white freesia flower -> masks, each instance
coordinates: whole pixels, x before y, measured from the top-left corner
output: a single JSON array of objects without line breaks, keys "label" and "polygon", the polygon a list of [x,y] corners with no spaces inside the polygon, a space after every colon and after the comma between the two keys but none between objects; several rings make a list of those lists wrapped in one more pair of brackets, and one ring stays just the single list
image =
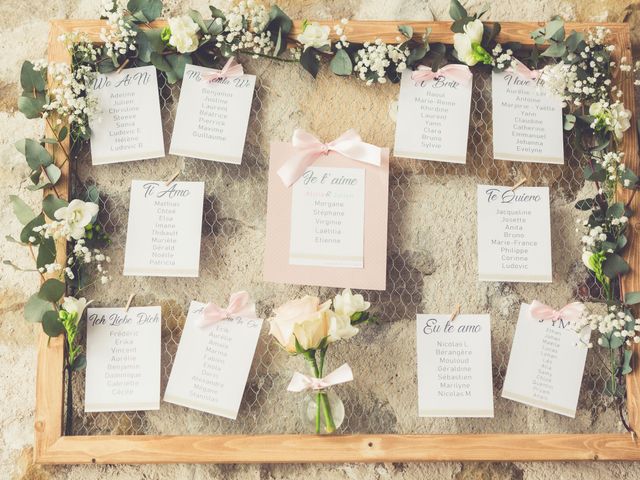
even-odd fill
[{"label": "white freesia flower", "polygon": [[84,310],[89,303],[84,297],[80,298],[70,297],[64,297],[62,307],[63,310],[71,314],[76,314],[79,320],[82,316]]},{"label": "white freesia flower", "polygon": [[92,220],[95,215],[97,215],[99,209],[98,205],[92,202],[85,202],[79,199],[75,199],[70,202],[68,206],[57,209],[54,213],[55,219],[60,221],[63,225],[64,232],[72,238],[77,240],[83,238],[85,234],[85,228]]},{"label": "white freesia flower", "polygon": [[178,52],[183,53],[187,53],[195,51],[198,47],[199,43],[197,32],[200,30],[198,26],[187,14],[179,17],[169,18],[168,22],[171,35],[168,42],[171,46],[175,47]]},{"label": "white freesia flower", "polygon": [[623,104],[618,101],[610,105],[605,99],[590,105],[588,114],[595,118],[591,125],[594,130],[604,130],[613,132],[615,137],[618,141],[622,139],[624,133],[630,126],[631,112],[625,108]]},{"label": "white freesia flower", "polygon": [[297,40],[303,45],[305,50],[310,47],[320,49],[326,46],[332,45],[329,39],[330,30],[330,26],[322,26],[316,22],[312,23],[307,23],[302,34],[298,35]]},{"label": "white freesia flower", "polygon": [[454,46],[458,59],[469,66],[473,66],[484,59],[483,52],[488,58],[488,54],[480,45],[482,40],[484,28],[482,22],[477,19],[463,25],[464,33],[458,33],[454,34]]},{"label": "white freesia flower", "polygon": [[593,267],[591,263],[591,259],[593,255],[593,253],[588,251],[584,251],[582,255],[582,260],[584,264],[589,270],[593,270]]},{"label": "white freesia flower", "polygon": [[615,102],[611,107],[612,125],[614,134],[617,140],[622,140],[623,134],[631,125],[630,121],[631,117],[631,113],[629,110],[625,109],[623,104],[619,102]]},{"label": "white freesia flower", "polygon": [[337,314],[337,313],[330,316],[329,320],[328,341],[331,343],[341,340],[346,340],[356,335],[360,330],[351,324],[351,320],[349,316],[342,314]]},{"label": "white freesia flower", "polygon": [[344,289],[342,293],[337,295],[334,300],[334,310],[338,316],[345,316],[349,318],[355,313],[365,311],[370,307],[370,303],[364,300],[363,296],[359,294],[354,295],[350,289]]}]

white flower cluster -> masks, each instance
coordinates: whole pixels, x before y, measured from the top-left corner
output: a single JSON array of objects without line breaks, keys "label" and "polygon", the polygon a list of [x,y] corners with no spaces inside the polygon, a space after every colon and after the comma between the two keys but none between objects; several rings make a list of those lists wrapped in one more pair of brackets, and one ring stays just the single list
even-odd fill
[{"label": "white flower cluster", "polygon": [[[270,32],[265,30],[269,21],[269,11],[265,6],[252,0],[242,0],[236,4],[225,14],[226,20],[222,33],[216,36],[216,47],[221,48],[226,44],[232,52],[239,51],[250,53],[267,55],[273,52],[275,45]],[[223,21],[217,17],[216,22]]]},{"label": "white flower cluster", "polygon": [[80,239],[75,243],[67,262],[67,266],[65,269],[65,274],[69,279],[73,280],[75,276],[74,270],[93,263],[99,275],[99,280],[101,284],[105,284],[111,279],[104,265],[106,263],[110,263],[110,257],[103,254],[100,249],[95,248],[91,249],[87,247],[85,239]]},{"label": "white flower cluster", "polygon": [[[617,306],[613,305],[608,308],[607,314],[592,314],[588,316],[576,325],[576,331],[580,331],[587,326],[593,331],[597,331],[601,334],[610,337],[621,338],[628,347],[635,343],[640,343],[640,337],[638,333],[640,330],[640,319],[635,319]],[[604,343],[602,338],[598,338],[598,344],[602,346]],[[628,325],[633,325],[633,327],[628,329]],[[593,347],[590,342],[587,347]]]},{"label": "white flower cluster", "polygon": [[34,62],[34,70],[40,71],[46,69],[51,79],[49,90],[49,102],[43,106],[45,120],[53,111],[57,116],[56,122],[59,126],[65,121],[74,126],[81,135],[88,133],[88,119],[97,117],[99,111],[97,99],[91,94],[87,87],[97,74],[87,65],[77,65],[73,71],[68,64],[60,63],[47,64],[42,62]]},{"label": "white flower cluster", "polygon": [[342,18],[339,25],[334,25],[333,29],[336,35],[338,35],[339,39],[335,44],[335,48],[339,50],[343,48],[347,48],[350,44],[345,33],[344,28],[348,22],[348,18]]},{"label": "white flower cluster", "polygon": [[[603,242],[607,241],[608,236],[607,233],[612,233],[614,237],[618,234],[620,229],[625,228],[629,218],[623,215],[619,218],[613,218],[600,225],[588,229],[588,233],[580,238],[582,243],[584,252],[592,252],[596,253],[601,251]],[[609,249],[606,253],[613,253],[613,249]]]},{"label": "white flower cluster", "polygon": [[598,101],[591,104],[589,108],[589,114],[594,118],[590,126],[595,131],[603,130],[613,132],[615,138],[619,141],[623,138],[623,134],[630,126],[631,112],[624,107],[623,103],[617,101],[612,103],[603,98]]},{"label": "white flower cluster", "polygon": [[100,10],[100,17],[106,19],[109,28],[102,28],[100,36],[101,40],[103,41],[106,55],[113,59],[117,59],[121,55],[125,55],[130,51],[134,51],[137,49],[136,42],[137,33],[130,22],[125,19],[126,9],[118,0],[103,0]]},{"label": "white flower cluster", "polygon": [[372,43],[368,42],[364,43],[363,47],[357,51],[357,61],[354,70],[360,79],[366,81],[366,85],[369,86],[375,82],[382,83],[386,82],[387,69],[393,64],[398,72],[403,72],[406,68],[406,61],[410,52],[408,48],[400,48],[399,46],[384,43],[381,39],[377,39]]},{"label": "white flower cluster", "polygon": [[610,71],[616,64],[609,60],[609,53],[615,49],[615,45],[607,45],[606,40],[610,30],[598,26],[596,29],[588,33],[585,39],[586,47],[579,53],[569,53],[565,61],[546,66],[543,71],[543,79],[547,88],[553,93],[561,97],[564,102],[579,106],[592,101],[596,102],[602,99],[607,99],[617,87],[611,85],[611,76]]},{"label": "white flower cluster", "polygon": [[505,70],[511,66],[515,59],[513,55],[513,51],[511,49],[503,50],[502,44],[497,44],[492,51],[492,56],[493,60],[492,65],[501,71]]},{"label": "white flower cluster", "polygon": [[92,202],[85,202],[79,199],[75,199],[70,202],[68,206],[57,209],[54,214],[55,220],[33,228],[33,233],[40,234],[46,239],[51,237],[55,240],[63,238],[69,241],[73,239],[79,240],[85,237],[85,227],[90,224],[98,212],[99,208],[97,204]]},{"label": "white flower cluster", "polygon": [[58,37],[58,41],[64,43],[67,49],[73,56],[76,63],[96,63],[100,55],[100,50],[92,43],[87,34],[83,32],[74,31],[62,34]]}]

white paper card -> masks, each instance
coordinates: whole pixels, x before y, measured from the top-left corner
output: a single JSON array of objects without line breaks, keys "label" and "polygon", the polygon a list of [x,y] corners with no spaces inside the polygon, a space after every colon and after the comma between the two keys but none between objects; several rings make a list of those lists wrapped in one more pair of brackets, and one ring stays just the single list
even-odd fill
[{"label": "white paper card", "polygon": [[472,83],[463,84],[453,79],[442,76],[431,80],[415,81],[411,79],[412,72],[408,70],[402,74],[395,135],[394,155],[402,157],[458,163],[466,163]]},{"label": "white paper card", "polygon": [[557,164],[564,164],[562,110],[561,99],[546,92],[543,79],[531,80],[512,72],[492,73],[493,137],[494,159]]},{"label": "white paper card", "polygon": [[161,306],[132,307],[126,312],[121,308],[87,308],[87,337],[86,350],[87,360],[85,390],[85,412],[94,412],[149,410],[158,410],[160,398],[160,380]]},{"label": "white paper card", "polygon": [[436,315],[418,314],[417,319],[417,352],[419,417],[494,417],[491,349],[491,328],[489,315],[458,315],[452,322],[449,315]]},{"label": "white paper card", "polygon": [[263,320],[238,317],[222,321],[210,326],[202,327],[197,323],[202,316],[205,303],[192,301],[190,307],[164,397],[165,401],[236,420]]},{"label": "white paper card", "polygon": [[552,282],[552,273],[549,191],[548,187],[520,187],[515,191],[511,187],[477,185],[478,257],[479,281],[531,282]]},{"label": "white paper card", "polygon": [[90,123],[91,131],[90,145],[93,165],[105,164],[163,157],[165,153],[156,72],[155,66],[146,66],[103,74],[99,73],[91,85],[92,93],[96,96],[100,112],[98,120]]},{"label": "white paper card", "polygon": [[132,180],[124,268],[124,275],[182,277],[197,277],[199,273],[200,248],[204,194],[204,182],[173,182],[167,186],[165,182]]},{"label": "white paper card", "polygon": [[290,252],[289,264],[330,267],[363,268],[365,186],[365,170],[357,168],[321,167],[310,167],[292,187]]},{"label": "white paper card", "polygon": [[529,315],[529,304],[522,304],[514,337],[502,393],[502,397],[556,413],[574,418],[586,361],[587,349],[582,343],[588,342],[588,338],[580,338],[573,324],[562,319],[555,321],[534,319]]},{"label": "white paper card", "polygon": [[213,69],[192,65],[186,65],[170,148],[170,154],[187,156],[202,159],[237,164],[241,164],[255,84],[255,76],[251,75],[219,79],[209,83],[202,78]]}]

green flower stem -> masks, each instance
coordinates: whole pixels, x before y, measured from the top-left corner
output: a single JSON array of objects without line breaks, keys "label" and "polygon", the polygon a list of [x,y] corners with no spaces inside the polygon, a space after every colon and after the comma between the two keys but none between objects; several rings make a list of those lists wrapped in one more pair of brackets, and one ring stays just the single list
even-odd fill
[{"label": "green flower stem", "polygon": [[243,54],[254,56],[256,56],[269,59],[288,63],[299,63],[299,61],[295,59],[288,59],[275,56],[266,54],[258,53],[250,51],[244,50],[239,50],[236,52]]},{"label": "green flower stem", "polygon": [[[316,403],[317,407],[316,414],[316,433],[320,434],[320,425],[321,413],[324,418],[325,424],[325,429],[327,433],[333,433],[336,429],[329,403],[327,392],[318,391],[316,395]],[[324,360],[326,352],[326,348],[320,349],[320,360],[319,365],[316,360],[315,353],[308,352],[305,357],[311,366],[315,377],[320,379],[322,376],[322,370],[324,366]]]}]

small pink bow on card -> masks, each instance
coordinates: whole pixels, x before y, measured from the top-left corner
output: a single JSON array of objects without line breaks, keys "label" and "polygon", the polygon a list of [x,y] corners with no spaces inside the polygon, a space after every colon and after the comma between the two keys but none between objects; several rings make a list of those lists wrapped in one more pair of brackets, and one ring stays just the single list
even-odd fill
[{"label": "small pink bow on card", "polygon": [[331,373],[322,378],[317,378],[299,373],[295,372],[287,388],[288,391],[293,392],[301,392],[307,390],[319,390],[339,384],[348,382],[353,380],[353,374],[351,369],[348,364],[345,363]]},{"label": "small pink bow on card", "polygon": [[229,303],[227,307],[223,308],[212,302],[208,303],[204,308],[203,313],[198,322],[198,326],[203,327],[207,327],[215,324],[223,320],[235,317],[252,318],[256,318],[255,303],[251,301],[249,294],[245,290],[231,294],[229,299]]},{"label": "small pink bow on card", "polygon": [[414,81],[424,81],[436,79],[440,77],[450,78],[457,81],[462,84],[468,84],[473,76],[468,66],[457,64],[450,64],[440,68],[436,71],[433,71],[431,67],[421,65],[412,73],[411,78]]},{"label": "small pink bow on card", "polygon": [[538,320],[546,320],[557,321],[561,319],[570,322],[575,323],[579,321],[584,314],[585,308],[584,304],[577,302],[570,303],[558,310],[553,309],[553,308],[534,299],[530,305],[529,312],[531,317]]},{"label": "small pink bow on card", "polygon": [[534,70],[530,69],[523,63],[519,60],[514,58],[511,65],[507,70],[516,73],[521,76],[533,80],[538,80],[542,73],[542,69]]},{"label": "small pink bow on card", "polygon": [[311,134],[301,129],[296,129],[293,134],[292,143],[296,153],[284,163],[277,173],[287,187],[295,183],[314,162],[331,151],[339,153],[350,159],[380,167],[382,151],[380,147],[364,142],[355,130],[350,129],[332,142],[324,143]]},{"label": "small pink bow on card", "polygon": [[212,82],[219,79],[224,78],[238,77],[243,75],[244,71],[242,65],[237,62],[234,57],[230,57],[222,69],[214,69],[209,73],[202,76],[203,81]]}]

